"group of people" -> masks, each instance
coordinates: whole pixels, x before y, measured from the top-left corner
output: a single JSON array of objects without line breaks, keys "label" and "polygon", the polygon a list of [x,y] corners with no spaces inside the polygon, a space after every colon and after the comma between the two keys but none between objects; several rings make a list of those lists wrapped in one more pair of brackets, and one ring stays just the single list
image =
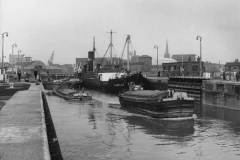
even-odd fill
[{"label": "group of people", "polygon": [[222,80],[229,80],[240,81],[240,71],[236,72],[229,73],[223,72],[222,78],[224,79]]},{"label": "group of people", "polygon": [[236,74],[236,81],[240,81],[240,72],[239,70]]},{"label": "group of people", "polygon": [[[22,75],[22,74],[21,70],[19,70],[17,71],[18,81],[21,81]],[[37,80],[38,76],[38,71],[35,70],[33,73],[35,80]],[[26,76],[29,78],[30,75],[27,73],[26,72]]]}]

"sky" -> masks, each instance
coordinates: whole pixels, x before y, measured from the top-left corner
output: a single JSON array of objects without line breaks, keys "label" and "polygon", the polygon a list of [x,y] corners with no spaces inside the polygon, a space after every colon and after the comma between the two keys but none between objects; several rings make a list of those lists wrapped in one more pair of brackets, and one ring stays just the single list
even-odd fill
[{"label": "sky", "polygon": [[11,52],[11,44],[16,42],[18,46],[16,50],[21,49],[26,56],[32,56],[35,61],[39,59],[46,63],[54,49],[55,52],[54,63],[67,64],[75,64],[75,57],[87,57],[87,52],[92,49],[93,39],[95,35],[96,42],[97,56],[102,57],[108,47],[109,39],[109,31],[113,29],[114,56],[120,56],[125,42],[126,35],[130,33],[132,42],[131,48],[136,50],[139,55],[148,55],[153,57],[153,63],[156,64],[156,50],[152,47],[156,44],[159,45],[159,58],[163,57],[167,39],[170,54],[194,54],[199,55],[199,41],[195,40],[197,35],[201,35],[202,39],[202,52],[203,60],[207,61],[224,63],[240,58],[240,1],[238,0],[20,0],[0,0],[0,28],[2,33],[6,31],[10,34],[5,40],[5,55],[8,56]]}]

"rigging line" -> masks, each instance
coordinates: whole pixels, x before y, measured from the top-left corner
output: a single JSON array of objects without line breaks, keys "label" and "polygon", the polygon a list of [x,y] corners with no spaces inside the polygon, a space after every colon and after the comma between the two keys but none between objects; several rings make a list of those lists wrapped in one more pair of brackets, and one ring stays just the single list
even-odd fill
[{"label": "rigging line", "polygon": [[109,46],[109,50],[111,47],[111,52],[109,52],[110,58],[112,55],[112,50],[114,46],[113,43],[110,43]]},{"label": "rigging line", "polygon": [[122,52],[121,59],[123,58],[124,52],[126,47],[127,41],[126,39],[124,45]]},{"label": "rigging line", "polygon": [[115,57],[118,57],[118,53],[117,55],[118,52],[119,54],[119,52],[115,46],[116,45],[112,45],[112,53],[112,57],[114,54],[113,53],[116,53],[115,56],[116,54],[117,56]]},{"label": "rigging line", "polygon": [[134,47],[132,41],[130,39],[130,47],[133,51],[134,49]]},{"label": "rigging line", "polygon": [[116,54],[115,53],[116,57],[120,58],[119,57],[117,53],[119,53],[117,49],[116,50],[115,46],[113,46],[114,51]]},{"label": "rigging line", "polygon": [[115,47],[113,47],[112,50],[114,52],[111,52],[116,54],[112,54],[112,63],[114,64],[118,64],[118,61],[119,57],[117,53],[118,53]]},{"label": "rigging line", "polygon": [[130,56],[132,57],[134,53],[134,48],[131,42],[130,45],[130,54],[131,52]]},{"label": "rigging line", "polygon": [[129,59],[129,55],[130,57],[129,52],[129,48],[131,44],[131,39],[129,34],[128,34],[125,41],[124,47],[122,53],[121,60],[123,61],[124,52],[126,48],[127,44],[128,46],[128,51],[127,55],[128,61]]},{"label": "rigging line", "polygon": [[123,57],[125,49],[126,48],[127,40],[126,40],[124,44],[123,51],[122,49],[122,54],[120,58],[120,62],[122,63],[123,61]]},{"label": "rigging line", "polygon": [[109,43],[110,49],[110,54],[111,64],[112,62],[112,54],[113,42],[112,43],[113,40],[113,36],[112,38],[113,33],[116,33],[114,32],[111,30],[109,30],[111,31],[106,33],[110,33],[110,45]]},{"label": "rigging line", "polygon": [[104,56],[103,56],[100,64],[102,65],[104,58],[106,55],[110,47],[110,43],[105,53],[104,52]]}]

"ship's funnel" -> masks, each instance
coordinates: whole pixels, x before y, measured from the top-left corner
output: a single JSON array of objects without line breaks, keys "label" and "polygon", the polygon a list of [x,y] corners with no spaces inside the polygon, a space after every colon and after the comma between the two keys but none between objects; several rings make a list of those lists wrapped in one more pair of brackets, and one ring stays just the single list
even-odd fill
[{"label": "ship's funnel", "polygon": [[95,56],[94,51],[89,51],[88,54],[88,71],[93,71],[93,63]]},{"label": "ship's funnel", "polygon": [[88,59],[90,60],[94,60],[95,58],[95,56],[94,51],[89,51],[88,54]]}]

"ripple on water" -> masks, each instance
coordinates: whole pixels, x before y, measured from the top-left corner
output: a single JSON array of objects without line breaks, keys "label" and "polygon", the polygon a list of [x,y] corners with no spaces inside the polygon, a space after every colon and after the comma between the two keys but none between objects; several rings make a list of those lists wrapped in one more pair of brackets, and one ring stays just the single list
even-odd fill
[{"label": "ripple on water", "polygon": [[[48,101],[63,155],[65,160],[90,159],[130,159],[134,160],[145,159],[193,159],[216,159],[220,160],[225,159],[239,159],[240,139],[240,131],[239,126],[225,121],[208,118],[199,118],[194,122],[174,123],[160,120],[141,115],[131,113],[118,107],[119,102],[117,97],[99,93],[92,90],[92,94],[95,100],[90,103],[84,103],[68,102],[57,97],[52,96],[48,96]],[[109,103],[115,104],[112,107]]]}]

